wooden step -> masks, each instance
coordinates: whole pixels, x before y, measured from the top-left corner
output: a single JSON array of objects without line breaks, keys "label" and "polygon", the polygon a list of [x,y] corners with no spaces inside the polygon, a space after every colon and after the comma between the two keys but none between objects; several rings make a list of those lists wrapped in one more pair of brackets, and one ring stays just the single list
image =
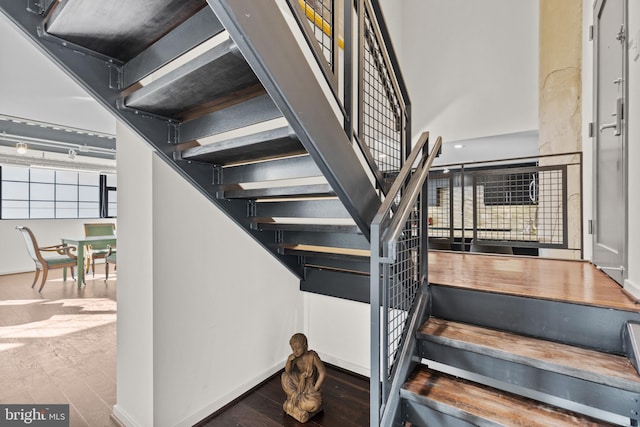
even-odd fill
[{"label": "wooden step", "polygon": [[322,176],[322,172],[318,168],[312,158],[307,154],[269,160],[233,166],[226,167],[222,169],[222,184],[239,184],[251,182],[266,182],[270,181],[296,179]]},{"label": "wooden step", "polygon": [[635,370],[629,360],[625,357],[538,339],[457,322],[449,321],[432,317],[420,328],[417,335],[420,340],[437,343],[537,368],[585,380],[640,393],[640,377]]},{"label": "wooden step", "polygon": [[[604,426],[612,425],[595,419],[560,409],[529,399],[499,391],[494,389],[441,373],[436,373],[421,365],[412,374],[402,387],[401,396],[405,400],[406,410],[405,419],[417,425],[424,425],[419,418],[422,406],[427,411],[445,415],[435,425],[444,427],[448,425],[460,425],[460,420],[467,423],[463,425],[547,427]],[[454,419],[447,422],[448,417]],[[429,415],[433,421],[433,415]]]},{"label": "wooden step", "polygon": [[290,127],[284,126],[250,135],[218,142],[188,149],[182,152],[182,159],[224,165],[243,162],[254,161],[305,153],[306,152]]},{"label": "wooden step", "polygon": [[278,252],[284,255],[304,255],[309,254],[317,256],[351,258],[358,260],[370,257],[370,252],[369,250],[322,246],[289,244],[287,245],[279,245]]},{"label": "wooden step", "polygon": [[193,118],[246,100],[264,94],[265,90],[230,38],[132,93],[124,99],[126,107],[144,111],[175,119]]},{"label": "wooden step", "polygon": [[431,317],[418,331],[418,353],[420,357],[493,380],[492,386],[514,391],[514,387],[522,387],[540,394],[535,397],[547,401],[558,398],[623,416],[637,419],[637,402],[640,391],[640,377],[626,357],[492,329]]}]

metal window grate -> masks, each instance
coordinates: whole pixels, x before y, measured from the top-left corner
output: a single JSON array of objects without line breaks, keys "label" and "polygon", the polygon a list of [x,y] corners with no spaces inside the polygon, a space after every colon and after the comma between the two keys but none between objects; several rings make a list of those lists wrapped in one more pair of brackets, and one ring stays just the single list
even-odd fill
[{"label": "metal window grate", "polygon": [[334,65],[334,43],[333,39],[334,35],[334,0],[300,0],[299,2],[304,11],[325,58],[333,70]]},{"label": "metal window grate", "polygon": [[393,84],[369,15],[365,8],[364,15],[364,39],[362,91],[362,98],[361,105],[362,111],[361,136],[381,172],[398,171],[401,167],[403,120],[397,96],[393,88]]}]

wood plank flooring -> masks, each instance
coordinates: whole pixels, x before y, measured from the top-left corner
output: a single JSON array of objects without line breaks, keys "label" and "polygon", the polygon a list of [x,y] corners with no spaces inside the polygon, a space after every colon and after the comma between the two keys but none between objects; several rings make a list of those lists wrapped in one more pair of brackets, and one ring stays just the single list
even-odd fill
[{"label": "wood plank flooring", "polygon": [[520,296],[525,296],[621,309],[631,311],[640,311],[640,306],[631,301],[622,291],[621,287],[611,279],[588,262],[545,259],[529,257],[521,257],[439,251],[429,251],[429,282],[449,286],[503,293]]},{"label": "wood plank flooring", "polygon": [[280,426],[289,427],[360,427],[369,426],[369,382],[368,378],[353,374],[327,364],[327,376],[323,385],[324,410],[303,424],[298,422],[283,411],[282,405],[286,397],[282,389],[280,381],[280,373],[276,374],[238,401],[226,407],[223,411],[200,423],[197,427],[276,427]]},{"label": "wood plank flooring", "polygon": [[116,401],[116,273],[111,273],[109,281],[105,283],[102,264],[96,266],[96,277],[87,276],[86,285],[79,291],[74,280],[62,281],[61,270],[50,271],[49,278],[41,294],[30,287],[34,277],[34,273],[28,273],[0,276],[0,402],[7,404],[70,404],[70,427],[113,427],[118,425],[111,418],[112,408]]}]

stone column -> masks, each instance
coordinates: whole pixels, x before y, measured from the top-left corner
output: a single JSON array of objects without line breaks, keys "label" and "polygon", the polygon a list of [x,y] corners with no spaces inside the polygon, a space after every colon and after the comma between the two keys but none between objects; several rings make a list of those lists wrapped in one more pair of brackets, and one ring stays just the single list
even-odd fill
[{"label": "stone column", "polygon": [[[539,151],[541,155],[582,151],[581,119],[582,67],[582,0],[539,0],[540,9],[539,21]],[[555,239],[559,229],[558,216],[560,218],[559,203],[551,200],[551,193],[557,190],[555,181],[546,183],[543,178],[539,184],[539,236],[542,241]],[[580,248],[581,230],[580,210],[581,206],[580,187],[580,173],[578,167],[568,167],[568,203],[567,208],[569,228],[569,248]],[[541,165],[574,163],[579,160],[577,156],[565,156],[557,159],[542,159]],[[548,251],[541,251],[541,255],[566,257],[568,255]],[[568,254],[572,258],[579,257],[579,250]]]}]

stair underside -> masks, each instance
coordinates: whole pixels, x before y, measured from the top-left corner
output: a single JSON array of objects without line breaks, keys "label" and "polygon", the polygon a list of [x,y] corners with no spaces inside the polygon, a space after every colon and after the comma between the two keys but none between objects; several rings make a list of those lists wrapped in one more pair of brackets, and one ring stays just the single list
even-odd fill
[{"label": "stair underside", "polygon": [[273,158],[302,154],[306,152],[292,131],[289,127],[280,127],[241,137],[217,142],[184,150],[181,155],[183,159],[222,165],[242,162],[262,160]]},{"label": "stair underside", "polygon": [[562,410],[525,398],[508,394],[464,380],[440,373],[435,373],[426,368],[421,366],[414,371],[401,390],[401,396],[409,402],[414,402],[455,418],[462,419],[471,425],[494,426],[560,427],[591,426],[600,426],[611,425],[588,417]]},{"label": "stair underside", "polygon": [[[121,61],[126,62],[134,57],[185,20],[207,5],[206,0],[157,0],[151,5],[147,2],[124,0],[114,0],[107,2],[94,2],[62,0],[53,13],[47,25],[47,31],[59,37]],[[140,25],[145,21],[148,25]]]},{"label": "stair underside", "polygon": [[500,359],[519,363],[573,377],[635,392],[640,392],[640,377],[626,357],[576,347],[554,342],[537,339],[457,322],[448,321],[432,317],[418,330],[418,338],[425,341],[434,342]]}]

